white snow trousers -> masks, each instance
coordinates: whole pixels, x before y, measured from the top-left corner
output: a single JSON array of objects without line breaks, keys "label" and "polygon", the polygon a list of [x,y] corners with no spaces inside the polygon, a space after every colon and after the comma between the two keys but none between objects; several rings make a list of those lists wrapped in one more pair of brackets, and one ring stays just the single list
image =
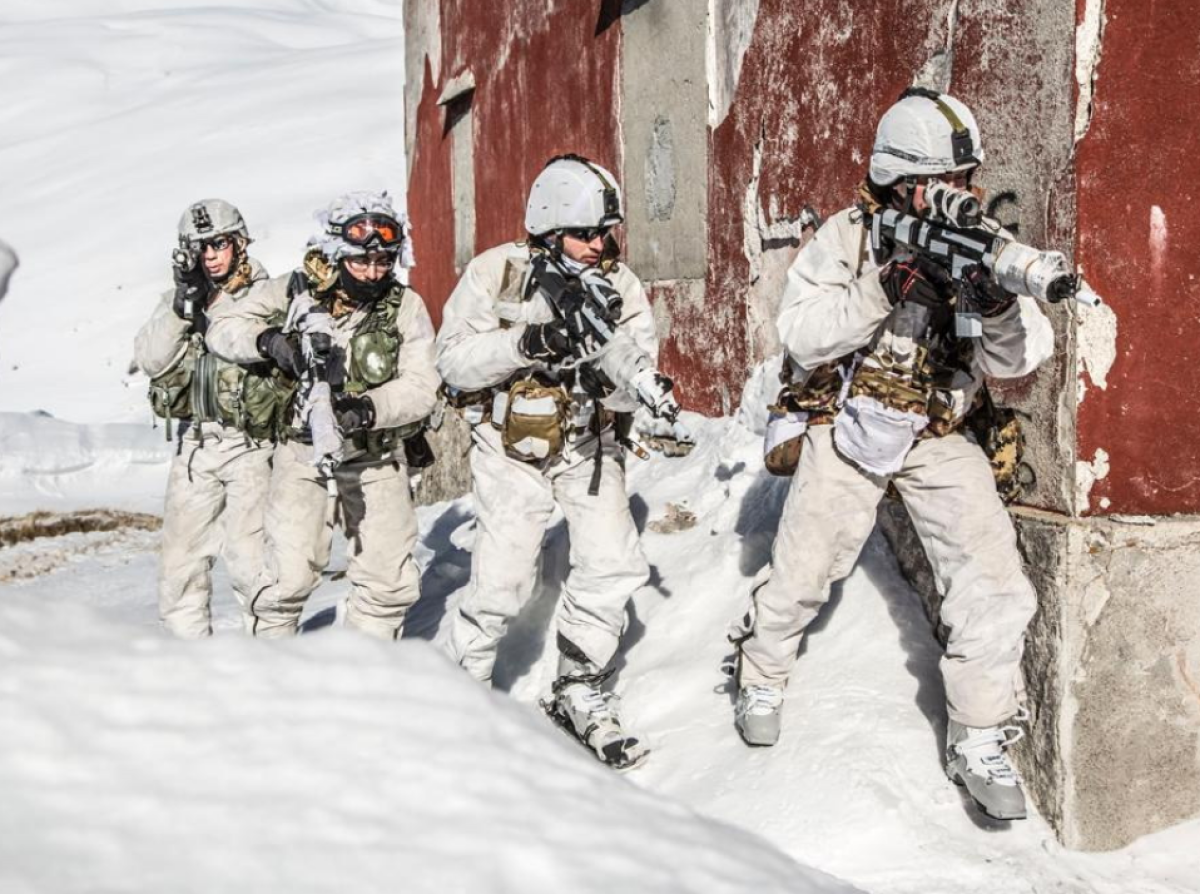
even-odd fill
[{"label": "white snow trousers", "polygon": [[[941,666],[950,719],[974,728],[996,725],[1016,714],[1025,631],[1036,609],[1036,594],[1024,573],[1011,520],[997,494],[988,461],[980,448],[960,433],[917,441],[893,480],[903,499],[933,570],[942,599],[941,618],[950,634]],[[888,480],[862,472],[836,454],[831,425],[810,427],[784,508],[773,550],[770,578],[755,591],[752,635],[743,642],[740,684],[785,685],[796,658],[802,635],[829,597],[830,584],[849,575],[875,523],[877,505],[885,493]]]},{"label": "white snow trousers", "polygon": [[[213,422],[200,426],[188,425],[180,434],[176,456],[172,460],[167,484],[161,544],[158,591],[160,616],[167,630],[182,638],[199,638],[211,635],[211,570],[218,553],[226,563],[236,598],[245,611],[263,566],[263,508],[267,498],[273,443],[248,441],[242,432]],[[203,439],[196,437],[202,427]]]},{"label": "white snow trousers", "polygon": [[312,446],[291,440],[277,447],[266,515],[267,569],[251,602],[250,630],[255,636],[267,638],[296,635],[304,603],[318,585],[330,559],[335,525],[340,521],[348,541],[348,578],[352,584],[345,608],[345,624],[383,639],[399,638],[408,609],[419,597],[419,571],[413,553],[418,533],[406,465],[401,461],[360,458],[341,464],[335,471],[337,498],[327,492],[327,477],[312,464]]},{"label": "white snow trousers", "polygon": [[567,444],[563,455],[545,467],[512,459],[505,454],[498,431],[487,422],[474,426],[470,460],[476,516],[476,534],[470,586],[451,622],[450,653],[474,678],[489,684],[491,680],[498,644],[509,622],[532,597],[544,535],[557,502],[565,516],[570,538],[570,569],[557,611],[557,631],[601,668],[611,661],[626,623],[626,603],[649,580],[649,565],[643,554],[626,492],[623,453],[609,430],[600,436],[603,452],[599,493],[594,496],[587,493],[594,471],[595,435]]}]

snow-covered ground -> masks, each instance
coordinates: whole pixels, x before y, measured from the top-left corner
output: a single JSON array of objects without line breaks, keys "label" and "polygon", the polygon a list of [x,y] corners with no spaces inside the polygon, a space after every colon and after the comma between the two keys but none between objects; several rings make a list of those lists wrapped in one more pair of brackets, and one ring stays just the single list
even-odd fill
[{"label": "snow-covered ground", "polygon": [[[756,436],[736,420],[695,421],[703,444],[687,459],[631,464],[631,489],[655,583],[635,599],[617,684],[626,718],[655,748],[646,766],[623,777],[605,771],[537,713],[551,671],[547,632],[569,548],[560,522],[548,536],[541,590],[503,644],[496,694],[478,688],[440,656],[436,644],[468,577],[473,515],[469,499],[421,509],[423,595],[401,644],[379,644],[330,625],[345,586],[341,550],[309,608],[306,636],[279,644],[239,636],[227,581],[217,569],[217,636],[203,644],[175,643],[156,629],[154,532],[141,525],[28,539],[0,549],[0,891],[659,891],[1086,892],[1200,891],[1200,821],[1177,826],[1110,855],[1065,852],[1039,817],[1008,826],[983,821],[939,770],[944,718],[936,648],[918,604],[878,537],[808,638],[786,705],[784,738],[775,749],[746,749],[731,728],[731,697],[719,668],[727,652],[723,631],[767,555],[787,484],[764,475]],[[0,233],[23,259],[0,313],[0,515],[99,506],[156,512],[171,448],[145,409],[143,377],[128,372],[132,337],[165,285],[176,216],[194,198],[219,194],[241,205],[257,238],[255,253],[277,272],[296,263],[313,211],[342,189],[403,185],[400,0],[42,0],[0,8]]]}]

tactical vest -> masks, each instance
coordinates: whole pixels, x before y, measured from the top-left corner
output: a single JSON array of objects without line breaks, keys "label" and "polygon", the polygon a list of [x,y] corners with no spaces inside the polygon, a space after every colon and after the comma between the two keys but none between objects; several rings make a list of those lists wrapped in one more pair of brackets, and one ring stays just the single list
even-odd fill
[{"label": "tactical vest", "polygon": [[[346,394],[359,395],[394,380],[398,375],[399,352],[404,341],[403,332],[411,318],[412,299],[407,300],[407,289],[397,282],[387,294],[372,304],[354,328],[346,347],[344,364],[345,378],[341,391]],[[372,458],[380,458],[394,451],[404,451],[404,441],[420,433],[426,425],[424,419],[401,426],[356,432],[347,439],[352,445]],[[337,299],[333,285],[336,279],[325,275],[327,271],[318,269],[311,252],[305,263],[308,286],[315,287],[317,300],[322,304],[331,305]],[[304,441],[308,436],[306,432],[292,427],[290,435]]]},{"label": "tactical vest", "polygon": [[282,434],[296,383],[270,364],[263,363],[244,366],[226,361],[207,350],[202,333],[192,330],[174,361],[161,373],[150,380],[149,397],[153,413],[167,421],[166,434],[171,437],[170,419],[183,419],[195,422],[215,422],[238,429],[254,440],[275,440]]},{"label": "tactical vest", "polygon": [[[1014,501],[1034,480],[1033,470],[1024,462],[1024,440],[1020,420],[1011,409],[995,406],[985,381],[978,389],[970,406],[958,419],[949,398],[957,373],[972,373],[974,340],[954,336],[953,307],[948,305],[931,315],[925,337],[919,339],[910,362],[897,362],[886,350],[860,351],[814,368],[802,381],[791,382],[791,364],[786,358],[781,375],[784,385],[771,411],[807,411],[809,426],[832,423],[840,408],[840,396],[846,377],[850,380],[846,397],[869,395],[890,408],[928,415],[929,423],[921,437],[940,437],[965,427],[980,445],[991,464],[998,491],[1005,504]],[[856,273],[860,275],[866,256],[866,230],[864,225]],[[893,487],[889,487],[889,495],[897,496]]]}]

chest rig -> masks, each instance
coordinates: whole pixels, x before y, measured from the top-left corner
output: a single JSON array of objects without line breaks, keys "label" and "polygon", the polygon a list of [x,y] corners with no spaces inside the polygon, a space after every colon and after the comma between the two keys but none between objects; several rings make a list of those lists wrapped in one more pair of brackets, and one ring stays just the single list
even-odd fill
[{"label": "chest rig", "polygon": [[[399,376],[399,353],[404,342],[403,333],[412,317],[412,299],[403,285],[396,282],[386,294],[365,308],[349,304],[336,285],[336,268],[328,263],[318,250],[310,250],[305,259],[303,272],[297,270],[289,284],[289,299],[310,288],[317,300],[336,321],[359,313],[339,358],[331,384],[335,393],[360,395],[394,380]],[[416,435],[424,426],[423,420],[401,426],[356,432],[347,439],[355,448],[372,458],[378,459],[403,448],[403,441]],[[292,428],[291,437],[308,441],[308,433]]]},{"label": "chest rig", "polygon": [[[171,438],[171,419],[188,420],[196,423],[213,422],[237,429],[254,440],[276,440],[286,429],[286,419],[296,385],[294,381],[268,363],[242,365],[225,361],[208,350],[204,338],[208,323],[206,310],[199,310],[176,357],[164,371],[150,380],[149,398],[154,415],[167,420],[166,435]],[[239,269],[238,292],[244,293],[251,281],[248,268],[244,271]],[[237,300],[241,295],[229,294],[230,300]]]}]

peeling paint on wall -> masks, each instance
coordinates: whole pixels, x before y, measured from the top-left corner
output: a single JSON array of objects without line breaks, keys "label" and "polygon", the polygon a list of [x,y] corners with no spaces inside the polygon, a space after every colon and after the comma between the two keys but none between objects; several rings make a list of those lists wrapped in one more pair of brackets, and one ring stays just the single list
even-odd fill
[{"label": "peeling paint on wall", "polygon": [[1097,448],[1093,459],[1090,463],[1083,460],[1076,460],[1076,513],[1081,515],[1087,512],[1090,507],[1089,497],[1092,489],[1096,482],[1105,479],[1110,472],[1109,455],[1103,448]]},{"label": "peeling paint on wall", "polygon": [[[954,50],[954,42],[958,16],[958,0],[951,0],[947,10],[944,38],[940,41],[942,45],[932,53],[913,78],[913,85],[943,93],[949,92],[953,74]],[[938,42],[936,19],[933,19],[934,27],[930,34],[929,43],[934,44]]]},{"label": "peeling paint on wall", "polygon": [[707,56],[709,91],[709,126],[715,128],[724,121],[730,110],[741,74],[743,60],[750,45],[759,11],[760,0],[710,0],[708,19],[709,38]]},{"label": "peeling paint on wall", "polygon": [[1076,336],[1076,347],[1080,370],[1077,382],[1077,403],[1082,404],[1089,384],[1103,390],[1108,388],[1107,377],[1117,357],[1117,314],[1110,304],[1105,303],[1095,308],[1090,308],[1079,314]]},{"label": "peeling paint on wall", "polygon": [[763,138],[753,148],[751,177],[743,200],[743,251],[749,266],[748,289],[746,295],[748,356],[752,362],[757,362],[777,351],[780,346],[775,323],[787,273],[798,251],[820,222],[816,214],[808,205],[796,216],[783,214],[778,207],[778,197],[772,194],[769,199],[770,207],[764,212],[760,192],[763,156]]},{"label": "peeling paint on wall", "polygon": [[1149,253],[1151,265],[1151,273],[1157,287],[1163,283],[1168,253],[1168,229],[1166,215],[1161,207],[1155,205],[1150,208],[1149,235]]},{"label": "peeling paint on wall", "polygon": [[1099,65],[1101,57],[1105,22],[1105,0],[1087,0],[1082,20],[1076,28],[1076,53],[1075,74],[1078,90],[1074,132],[1075,143],[1084,138],[1091,123]]}]

